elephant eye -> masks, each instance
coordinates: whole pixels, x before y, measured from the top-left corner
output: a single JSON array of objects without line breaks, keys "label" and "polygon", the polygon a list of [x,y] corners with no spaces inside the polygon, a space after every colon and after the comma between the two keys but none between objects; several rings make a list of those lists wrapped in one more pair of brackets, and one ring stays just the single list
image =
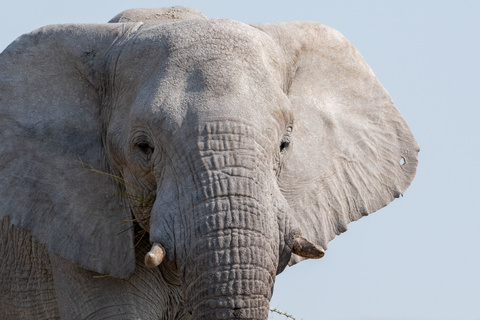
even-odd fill
[{"label": "elephant eye", "polygon": [[293,127],[289,126],[281,141],[280,146],[280,153],[282,153],[286,152],[290,145],[292,128]]},{"label": "elephant eye", "polygon": [[282,141],[280,145],[280,152],[284,152],[285,150],[286,149],[287,149],[290,143],[288,142],[290,141]]},{"label": "elephant eye", "polygon": [[143,153],[148,156],[149,156],[153,153],[154,149],[148,142],[140,142],[138,143],[137,144],[137,148]]}]

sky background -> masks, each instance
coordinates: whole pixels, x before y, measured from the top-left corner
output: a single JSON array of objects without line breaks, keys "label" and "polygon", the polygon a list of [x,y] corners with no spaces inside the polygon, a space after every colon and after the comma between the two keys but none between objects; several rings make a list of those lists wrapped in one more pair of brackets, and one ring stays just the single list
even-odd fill
[{"label": "sky background", "polygon": [[[404,196],[372,215],[349,225],[349,230],[332,241],[324,258],[314,261],[305,261],[284,271],[277,279],[271,306],[303,320],[327,319],[332,320],[415,320],[480,319],[480,171],[479,167],[480,151],[480,1],[385,1],[324,1],[320,0],[270,1],[162,1],[86,0],[12,1],[4,0],[0,5],[0,52],[19,35],[48,24],[75,22],[105,22],[123,10],[134,7],[159,7],[184,4],[201,11],[210,18],[227,18],[249,23],[301,20],[321,22],[340,31],[357,47],[392,97],[412,130],[421,148],[417,176]],[[286,319],[272,314],[271,319]]]}]

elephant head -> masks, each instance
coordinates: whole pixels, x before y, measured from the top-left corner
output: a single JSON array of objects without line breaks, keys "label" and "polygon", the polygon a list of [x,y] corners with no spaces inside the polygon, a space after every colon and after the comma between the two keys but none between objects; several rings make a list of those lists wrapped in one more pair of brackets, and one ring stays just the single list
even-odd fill
[{"label": "elephant head", "polygon": [[[194,319],[266,319],[275,276],[288,266],[307,258],[321,258],[330,240],[347,229],[347,224],[383,207],[405,191],[416,173],[418,145],[390,97],[356,49],[339,33],[321,24],[297,22],[250,25],[228,20],[209,20],[194,10],[181,8],[153,10],[133,10],[122,13],[106,24],[70,24],[47,26],[17,39],[0,55],[1,144],[1,215],[10,216],[11,223],[32,233],[54,253],[86,269],[120,278],[130,277],[135,268],[133,226],[136,222],[149,234],[152,250],[146,255],[147,266],[168,268],[179,277],[188,308]],[[85,163],[120,180],[85,170]],[[138,206],[137,197],[144,199],[152,206]],[[116,196],[117,192],[128,194],[127,199]]]}]

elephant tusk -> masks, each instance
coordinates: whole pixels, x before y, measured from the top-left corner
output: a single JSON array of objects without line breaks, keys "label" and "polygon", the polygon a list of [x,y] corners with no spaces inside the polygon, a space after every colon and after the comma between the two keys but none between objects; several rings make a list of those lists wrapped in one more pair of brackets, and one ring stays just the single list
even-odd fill
[{"label": "elephant tusk", "polygon": [[153,243],[152,247],[145,257],[145,263],[146,267],[150,268],[154,268],[161,264],[165,256],[165,249],[158,243]]},{"label": "elephant tusk", "polygon": [[294,239],[292,247],[292,252],[297,255],[305,258],[318,259],[323,257],[325,253],[324,249],[323,248],[312,243],[302,237],[298,237]]}]

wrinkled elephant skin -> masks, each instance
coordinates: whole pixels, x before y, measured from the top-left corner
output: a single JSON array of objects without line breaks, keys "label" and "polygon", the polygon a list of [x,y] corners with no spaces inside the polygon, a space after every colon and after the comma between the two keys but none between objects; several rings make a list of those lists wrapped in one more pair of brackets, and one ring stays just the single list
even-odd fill
[{"label": "wrinkled elephant skin", "polygon": [[416,175],[418,145],[392,100],[356,49],[340,33],[317,22],[296,22],[249,25],[229,20],[210,20],[196,10],[180,7],[155,9],[132,9],[119,14],[108,23],[51,25],[21,36],[0,55],[1,178],[0,203],[0,314],[9,318],[120,319],[267,319],[275,278],[285,267],[309,258],[322,258],[330,240],[347,229],[347,224],[381,208],[403,193]]}]

